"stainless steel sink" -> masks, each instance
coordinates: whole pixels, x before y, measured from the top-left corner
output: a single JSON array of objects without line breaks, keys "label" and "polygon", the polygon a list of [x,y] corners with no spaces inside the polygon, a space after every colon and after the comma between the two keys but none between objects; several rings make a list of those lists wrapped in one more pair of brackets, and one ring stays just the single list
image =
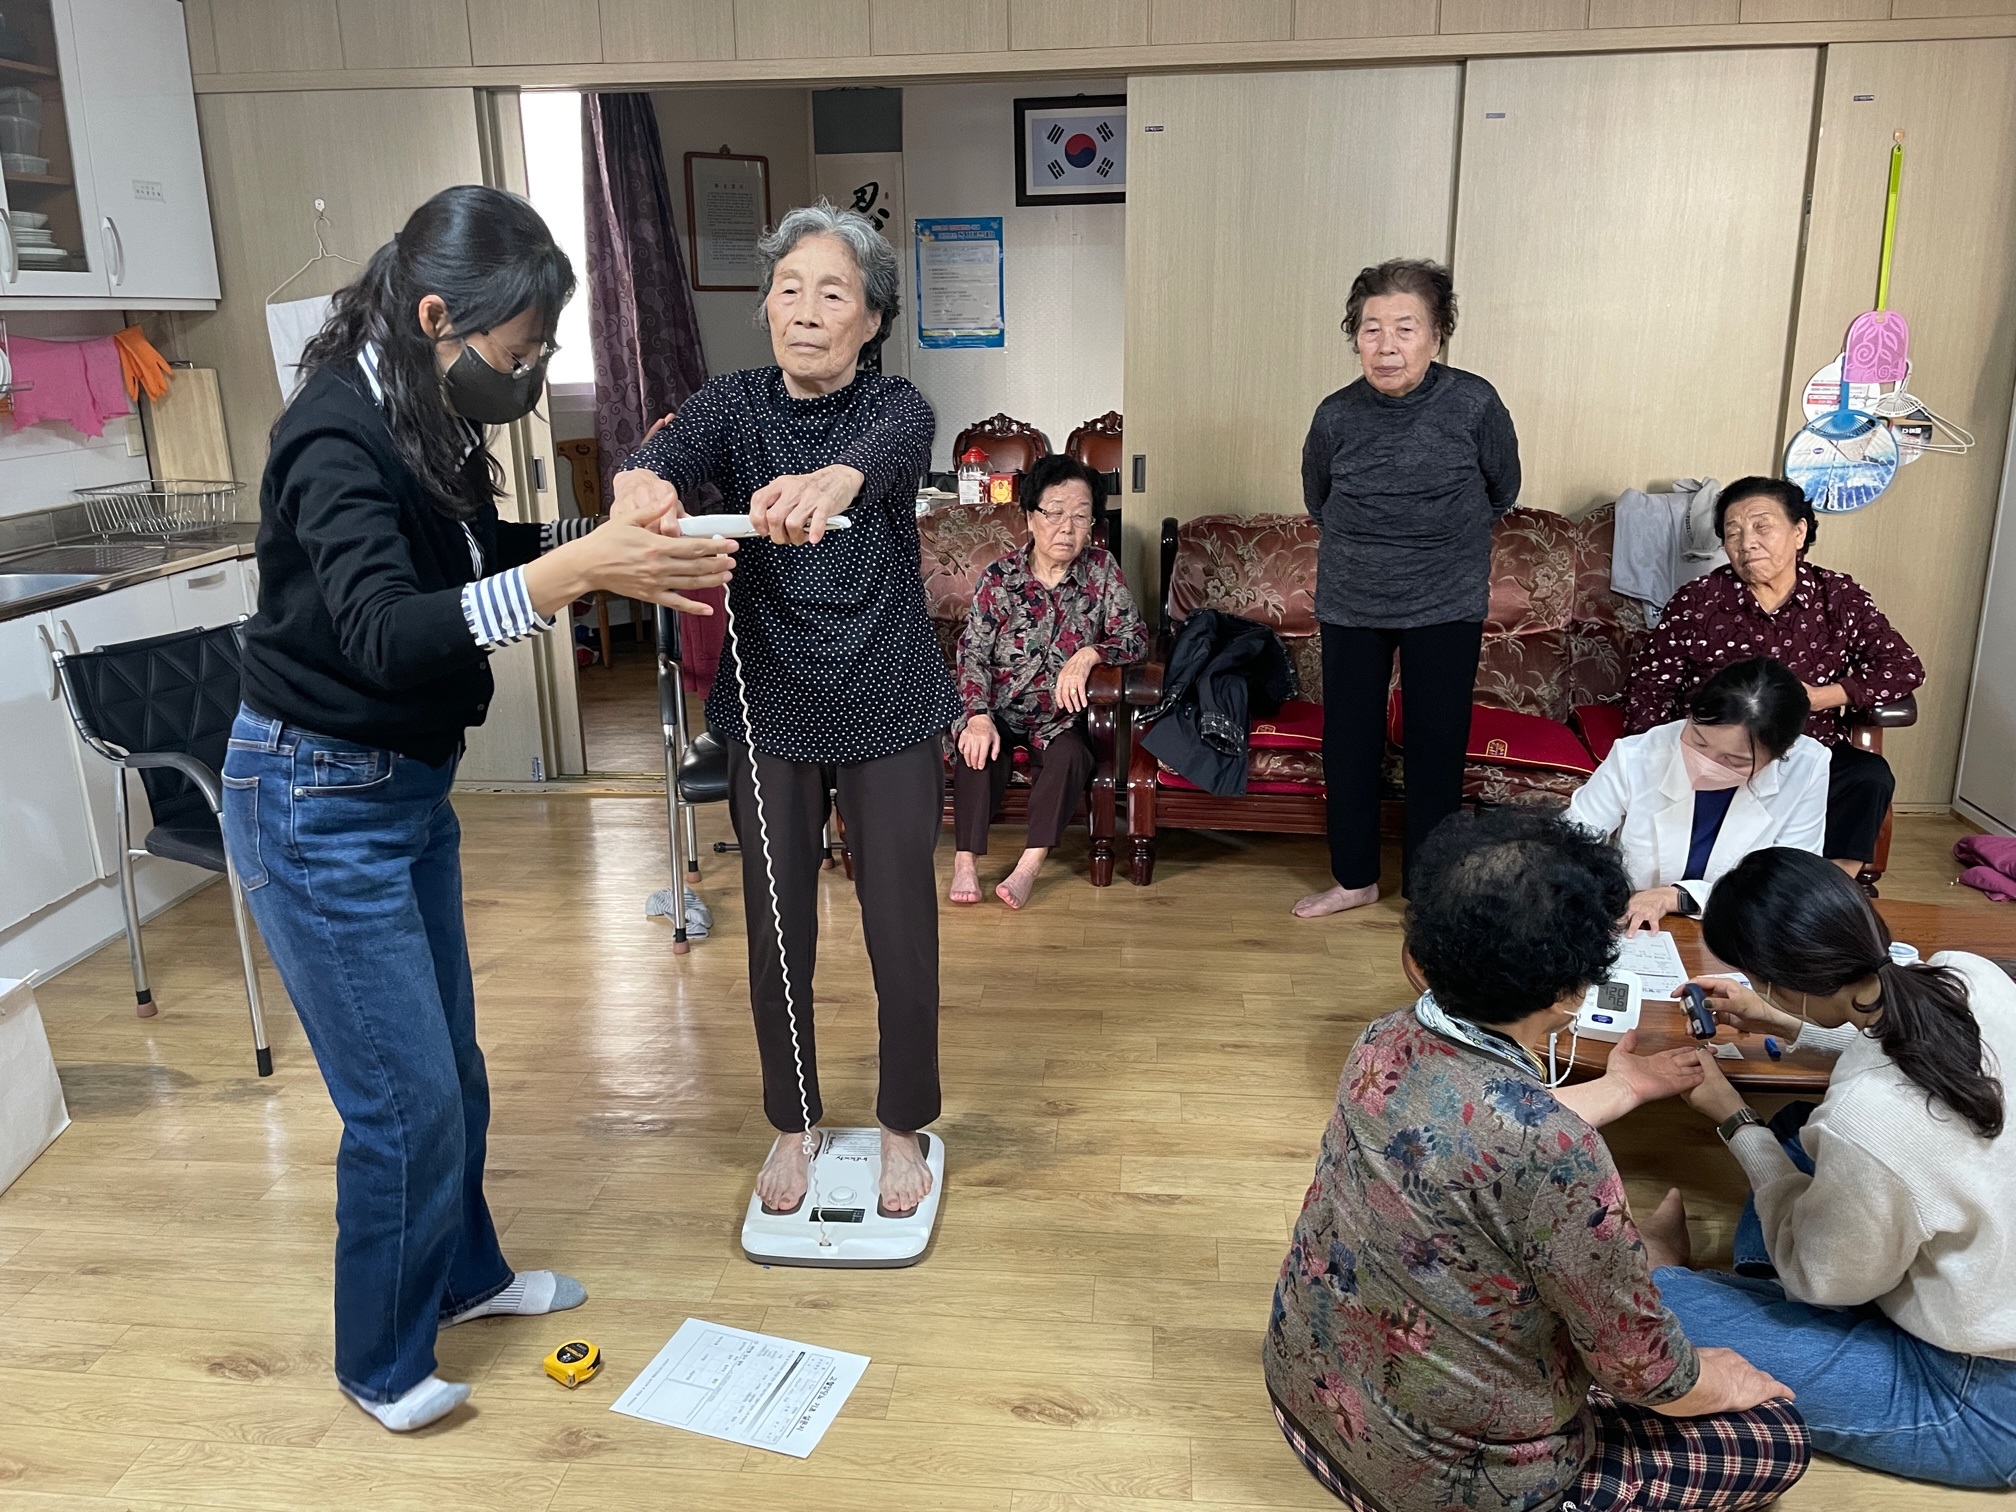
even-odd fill
[{"label": "stainless steel sink", "polygon": [[51,593],[96,581],[102,574],[90,572],[0,572],[0,606],[36,598]]}]

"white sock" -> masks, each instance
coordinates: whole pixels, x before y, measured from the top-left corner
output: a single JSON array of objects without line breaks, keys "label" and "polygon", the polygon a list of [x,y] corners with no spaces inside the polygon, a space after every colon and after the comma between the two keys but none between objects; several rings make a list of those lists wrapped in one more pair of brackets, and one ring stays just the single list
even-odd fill
[{"label": "white sock", "polygon": [[585,1288],[574,1278],[546,1270],[520,1271],[503,1290],[487,1301],[466,1310],[447,1320],[448,1327],[483,1317],[507,1315],[540,1315],[579,1307],[587,1298]]},{"label": "white sock", "polygon": [[358,1405],[388,1429],[395,1432],[409,1432],[436,1422],[466,1401],[472,1393],[470,1385],[445,1382],[432,1374],[393,1402],[379,1404],[367,1402],[347,1392]]}]

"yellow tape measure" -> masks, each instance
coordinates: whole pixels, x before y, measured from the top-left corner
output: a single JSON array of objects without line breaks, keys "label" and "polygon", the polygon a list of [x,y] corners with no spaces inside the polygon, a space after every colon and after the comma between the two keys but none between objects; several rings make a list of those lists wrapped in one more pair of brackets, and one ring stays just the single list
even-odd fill
[{"label": "yellow tape measure", "polygon": [[571,1389],[577,1387],[598,1373],[603,1363],[602,1353],[597,1345],[587,1340],[572,1340],[562,1344],[544,1359],[543,1366],[546,1373],[561,1384]]}]

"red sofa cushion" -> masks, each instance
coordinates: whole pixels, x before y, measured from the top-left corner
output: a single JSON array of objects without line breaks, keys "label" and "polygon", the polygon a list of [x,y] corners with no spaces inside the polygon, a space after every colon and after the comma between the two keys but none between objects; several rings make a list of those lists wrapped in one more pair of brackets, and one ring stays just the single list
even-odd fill
[{"label": "red sofa cushion", "polygon": [[1321,750],[1323,743],[1323,709],[1321,705],[1298,700],[1286,700],[1273,717],[1252,724],[1248,744],[1253,749],[1302,750]]},{"label": "red sofa cushion", "polygon": [[1579,704],[1574,711],[1574,720],[1586,745],[1599,761],[1606,759],[1615,743],[1625,732],[1624,710],[1621,705],[1605,703]]},{"label": "red sofa cushion", "polygon": [[[1470,761],[1508,766],[1568,771],[1585,777],[1594,773],[1597,762],[1573,731],[1559,721],[1474,703],[1466,756]],[[1393,745],[1404,749],[1404,732],[1400,697],[1396,694],[1389,700],[1388,736]]]}]

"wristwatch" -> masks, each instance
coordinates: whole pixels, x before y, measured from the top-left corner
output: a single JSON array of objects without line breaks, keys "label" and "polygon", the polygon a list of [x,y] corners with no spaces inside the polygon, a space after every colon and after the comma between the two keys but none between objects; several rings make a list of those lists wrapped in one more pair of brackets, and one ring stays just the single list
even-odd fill
[{"label": "wristwatch", "polygon": [[1717,1125],[1717,1134],[1726,1144],[1733,1139],[1734,1134],[1747,1125],[1761,1125],[1763,1121],[1759,1117],[1751,1108],[1745,1105]]},{"label": "wristwatch", "polygon": [[1700,905],[1686,886],[1675,883],[1676,905],[1674,911],[1678,916],[1690,918],[1696,917],[1701,913]]}]

